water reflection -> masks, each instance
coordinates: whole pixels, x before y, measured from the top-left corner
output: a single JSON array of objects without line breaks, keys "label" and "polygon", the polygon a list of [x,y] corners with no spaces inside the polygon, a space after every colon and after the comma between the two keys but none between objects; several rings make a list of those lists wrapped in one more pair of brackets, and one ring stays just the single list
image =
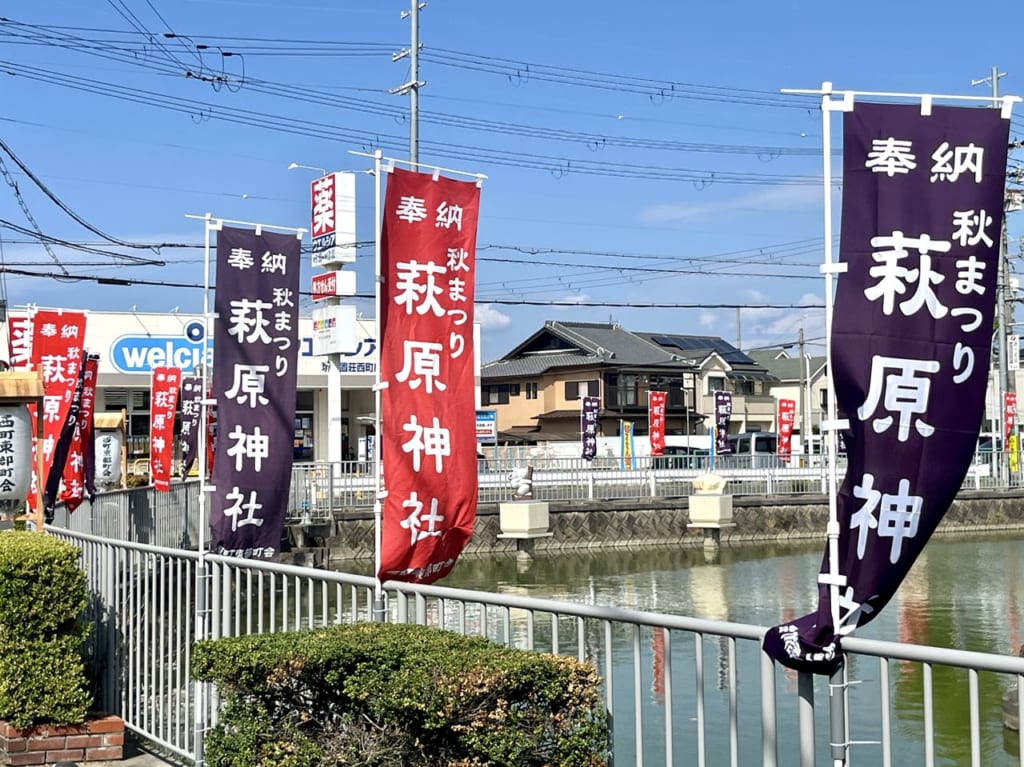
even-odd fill
[{"label": "water reflection", "polygon": [[[823,553],[820,544],[727,547],[710,563],[701,549],[660,549],[542,554],[526,565],[512,556],[462,558],[444,585],[770,626],[802,615],[816,607],[816,577]],[[1021,642],[1021,561],[1024,554],[1024,537],[992,539],[932,540],[883,614],[861,631],[860,636],[993,653],[1016,654]],[[966,671],[937,668],[933,674],[936,765],[970,764],[969,676]],[[922,665],[892,663],[888,669],[893,726],[893,763],[924,763],[922,694],[925,681]],[[661,633],[644,631],[640,637],[646,733],[658,733],[664,726],[665,667],[668,652],[676,676],[694,664],[694,644],[674,635],[669,650]],[[627,699],[615,716],[628,718],[634,673],[633,638],[624,631],[611,638],[611,658],[606,658],[606,639],[597,626],[588,626],[584,637],[576,637],[570,621],[558,628],[563,647],[574,648],[579,641],[604,674],[604,663],[611,660],[615,692]],[[978,674],[983,765],[1016,765],[1017,736],[1003,732],[1000,700],[1008,682],[994,674]],[[864,681],[851,692],[851,738],[877,741],[881,729],[877,687],[882,672],[878,662],[863,657],[850,663],[851,678]],[[727,641],[710,638],[703,643],[705,679],[720,695],[708,705],[726,707],[730,658]],[[695,755],[682,734],[694,731],[689,701],[675,702],[676,763],[688,763]],[[757,656],[744,650],[733,661],[741,681],[740,698],[756,702]],[[881,763],[880,746],[855,746],[854,759],[864,763]],[[709,730],[709,752],[728,754],[725,728]],[[629,730],[615,745],[622,763],[632,763]],[[662,739],[654,734],[643,750],[654,764],[664,762],[656,750]],[[758,763],[757,737],[741,751],[741,763]],[[550,628],[538,623],[538,642],[550,642]],[[741,714],[753,733],[758,731],[756,714]],[[796,675],[786,675],[789,692],[796,689]],[[367,563],[343,569],[369,571]],[[510,616],[511,631],[523,616]],[[816,698],[827,702],[827,691]]]}]

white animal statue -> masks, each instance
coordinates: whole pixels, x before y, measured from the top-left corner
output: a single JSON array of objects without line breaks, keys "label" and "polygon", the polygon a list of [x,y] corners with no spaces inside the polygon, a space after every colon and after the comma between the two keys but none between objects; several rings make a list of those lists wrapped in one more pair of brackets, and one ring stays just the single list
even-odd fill
[{"label": "white animal statue", "polygon": [[510,483],[515,490],[513,496],[514,500],[523,500],[532,498],[532,476],[533,470],[531,466],[513,469],[510,476]]}]

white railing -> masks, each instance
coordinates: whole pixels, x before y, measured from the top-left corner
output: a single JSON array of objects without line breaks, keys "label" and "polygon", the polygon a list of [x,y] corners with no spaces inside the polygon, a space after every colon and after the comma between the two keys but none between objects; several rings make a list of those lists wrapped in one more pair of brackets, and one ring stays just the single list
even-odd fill
[{"label": "white railing", "polygon": [[[980,691],[1024,689],[1024,659],[854,638],[845,641],[847,675],[831,696],[828,680],[779,668],[759,650],[764,627],[492,593],[387,582],[387,620],[430,625],[529,650],[571,655],[594,664],[602,675],[604,697],[612,718],[615,765],[825,764],[840,756],[864,764],[945,764],[944,737],[935,722],[936,696],[960,696],[963,720],[942,725],[955,728],[972,765],[979,765],[1001,723],[991,721],[992,700],[983,701]],[[217,720],[215,692],[188,680],[191,645],[197,636],[213,637],[297,630],[371,618],[374,581],[368,577],[114,541],[90,534],[54,529],[52,533],[79,546],[93,596],[93,653],[107,661],[103,676],[103,705],[122,716],[130,729],[186,760],[202,762],[202,733]],[[863,707],[872,715],[865,731],[846,732],[849,707]],[[1024,746],[1018,745],[1011,763],[1024,766]],[[894,686],[910,674],[922,684]]]},{"label": "white railing", "polygon": [[[721,456],[714,461],[706,456],[633,457],[628,461],[619,457],[599,457],[594,460],[540,456],[525,458],[490,458],[477,461],[481,503],[498,503],[511,500],[514,491],[513,472],[528,467],[533,470],[533,491],[535,499],[555,502],[689,496],[693,491],[693,479],[711,469],[728,479],[729,492],[735,495],[784,495],[826,492],[827,483],[826,468],[818,456],[795,456],[784,461],[775,456]],[[290,517],[311,519],[330,518],[336,511],[373,507],[373,466],[349,462],[297,464],[293,466]],[[1020,468],[1011,463],[1007,454],[978,453],[961,487],[965,490],[1004,489],[1022,486]],[[840,459],[840,480],[845,472],[845,458]]]}]

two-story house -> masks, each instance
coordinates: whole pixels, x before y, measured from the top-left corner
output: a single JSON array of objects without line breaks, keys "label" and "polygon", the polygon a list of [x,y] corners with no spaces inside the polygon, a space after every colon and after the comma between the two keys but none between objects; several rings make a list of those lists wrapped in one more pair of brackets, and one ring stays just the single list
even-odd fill
[{"label": "two-story house", "polygon": [[500,441],[579,441],[581,397],[594,395],[600,399],[599,434],[617,436],[620,420],[633,421],[636,435],[647,434],[648,391],[667,392],[666,435],[707,435],[713,408],[713,391],[724,390],[734,393],[731,432],[775,429],[776,405],[767,388],[775,379],[763,366],[718,337],[630,331],[617,324],[547,321],[544,326],[501,358],[481,365],[481,408],[496,410]]},{"label": "two-story house", "polygon": [[824,355],[817,356],[791,357],[786,349],[780,348],[750,351],[748,355],[768,370],[777,380],[771,387],[771,393],[777,399],[789,399],[795,402],[794,433],[803,436],[806,427],[806,433],[811,435],[820,434],[820,424],[826,418],[829,395],[826,359]]}]

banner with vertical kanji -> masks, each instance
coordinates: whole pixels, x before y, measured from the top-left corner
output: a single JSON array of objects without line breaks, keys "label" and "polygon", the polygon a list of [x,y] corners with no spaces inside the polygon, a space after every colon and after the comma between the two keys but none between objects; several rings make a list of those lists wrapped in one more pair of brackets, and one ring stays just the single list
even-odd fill
[{"label": "banner with vertical kanji", "polygon": [[890,600],[954,498],[972,461],[984,412],[997,281],[1009,123],[997,109],[932,106],[926,115],[920,105],[858,103],[844,117],[844,165],[840,257],[848,269],[838,277],[832,326],[831,367],[838,408],[850,421],[844,436],[849,466],[837,497],[838,539],[835,576],[843,580],[833,604],[828,548],[823,560],[817,612],[768,630],[763,646],[771,657],[795,669],[830,674],[841,665],[840,638],[872,620]]},{"label": "banner with vertical kanji", "polygon": [[154,367],[152,372],[150,426],[150,463],[151,481],[155,489],[160,492],[169,492],[174,449],[174,429],[179,387],[181,379],[181,369],[173,367]]},{"label": "banner with vertical kanji", "polygon": [[186,478],[191,470],[198,456],[201,413],[202,387],[202,377],[193,375],[182,377],[180,401],[181,420],[180,431],[181,477]]},{"label": "banner with vertical kanji", "polygon": [[[791,399],[779,399],[777,419],[778,427],[777,454],[781,459],[787,460],[791,457],[792,447],[792,437],[794,426],[796,402]],[[808,440],[810,435],[801,435],[803,440]]]},{"label": "banner with vertical kanji", "polygon": [[733,407],[732,392],[717,390],[713,392],[714,412],[714,431],[713,446],[714,454],[719,455],[730,454],[733,450],[728,440],[729,428]]},{"label": "banner with vertical kanji", "polygon": [[662,456],[665,448],[665,421],[666,415],[667,393],[662,391],[648,391],[648,417],[650,456]]},{"label": "banner with vertical kanji", "polygon": [[595,396],[583,396],[581,400],[581,429],[582,459],[590,461],[597,456],[597,441],[600,404],[600,399]]},{"label": "banner with vertical kanji", "polygon": [[[64,465],[63,480],[59,498],[69,513],[74,512],[87,496],[91,502],[95,496],[94,479],[94,460],[93,423],[98,359],[97,355],[87,355],[86,359],[81,371],[80,392],[76,394],[78,401],[69,449]],[[76,410],[73,404],[72,413]]]},{"label": "banner with vertical kanji", "polygon": [[476,259],[475,252],[480,190],[476,183],[394,169],[387,182],[382,237],[382,274],[384,279],[381,302],[380,363],[383,383],[381,449],[387,495],[383,506],[382,547],[379,578],[429,583],[448,575],[473,532],[478,494],[475,432],[473,310]]},{"label": "banner with vertical kanji", "polygon": [[26,370],[31,367],[32,357],[32,317],[28,314],[11,314],[8,318],[8,346],[7,353],[10,367],[15,370]]},{"label": "banner with vertical kanji", "polygon": [[632,470],[634,467],[633,459],[634,455],[634,421],[619,420],[620,440],[620,468],[624,470]]},{"label": "banner with vertical kanji", "polygon": [[297,374],[300,241],[296,236],[223,227],[217,238],[214,358],[213,379],[218,418],[211,503],[211,537],[213,550],[222,554],[255,558],[273,558],[280,547],[288,505],[292,463]]},{"label": "banner with vertical kanji", "polygon": [[[44,394],[42,407],[43,433],[36,444],[41,446],[44,477],[33,479],[42,483],[42,488],[59,488],[59,483],[50,484],[50,475],[62,476],[67,451],[57,454],[61,433],[68,419],[78,384],[82,364],[86,317],[85,313],[56,310],[39,310],[34,315],[32,325],[31,359],[33,368],[42,372]],[[56,492],[49,494],[44,492],[44,508],[51,511],[56,501]],[[30,407],[34,425],[35,421],[35,407]],[[34,500],[30,492],[30,503]]]},{"label": "banner with vertical kanji", "polygon": [[[1004,392],[1004,424],[1003,445],[1008,446],[1010,437],[1014,433],[1017,416],[1017,398],[1015,392]],[[1005,450],[1009,447],[1004,447]]]}]

